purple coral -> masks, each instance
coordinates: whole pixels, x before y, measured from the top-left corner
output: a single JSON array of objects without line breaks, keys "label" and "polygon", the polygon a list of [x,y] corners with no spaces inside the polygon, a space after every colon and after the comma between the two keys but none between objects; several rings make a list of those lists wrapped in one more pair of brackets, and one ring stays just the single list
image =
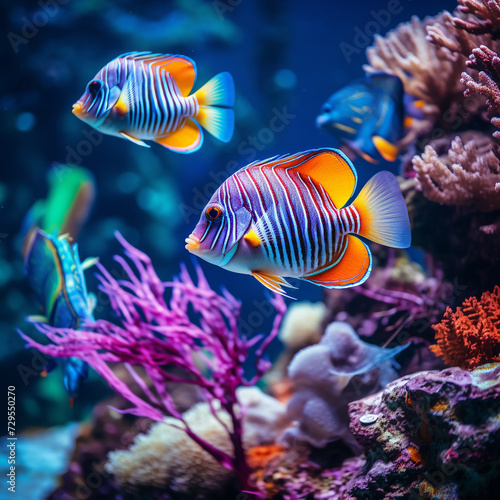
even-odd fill
[{"label": "purple coral", "polygon": [[[241,415],[238,415],[236,389],[240,386],[253,386],[270,367],[270,363],[263,354],[278,332],[286,307],[282,298],[276,295],[271,301],[277,312],[270,334],[264,338],[257,336],[248,340],[238,334],[237,321],[240,314],[240,303],[225,289],[220,296],[211,289],[200,267],[196,267],[197,283],[193,281],[184,265],[179,277],[170,282],[162,282],[156,274],[149,257],[132,246],[116,233],[126,255],[135,267],[135,272],[127,260],[120,256],[114,256],[123,269],[126,279],[118,281],[100,264],[99,289],[109,297],[112,309],[118,317],[119,324],[103,320],[85,323],[82,330],[61,329],[39,324],[38,328],[52,343],[44,346],[21,333],[28,344],[51,356],[64,358],[74,356],[88,362],[108,383],[111,387],[134,405],[125,412],[159,421],[170,414],[182,422],[184,431],[206,451],[227,468],[233,470],[243,488],[249,489],[249,471],[243,447]],[[234,449],[234,457],[218,449],[191,431],[167,389],[168,382],[188,383],[199,388],[209,404],[213,414],[227,430]],[[135,394],[110,367],[111,363],[122,362],[143,392],[143,397]],[[254,377],[247,379],[242,365],[252,348],[256,348]],[[230,417],[232,426],[228,426],[220,420],[216,410],[217,400]],[[150,385],[139,375],[141,366],[149,380]],[[168,304],[164,296],[166,289],[171,289],[171,297]],[[174,368],[185,375],[173,374],[170,368]]]}]

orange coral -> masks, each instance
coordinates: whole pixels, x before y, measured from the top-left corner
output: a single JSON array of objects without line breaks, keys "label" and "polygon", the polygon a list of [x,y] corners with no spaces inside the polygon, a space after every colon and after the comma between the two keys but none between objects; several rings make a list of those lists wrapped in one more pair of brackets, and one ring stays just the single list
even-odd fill
[{"label": "orange coral", "polygon": [[487,292],[483,293],[480,300],[474,297],[468,299],[454,312],[448,307],[441,322],[433,327],[436,333],[435,337],[437,344],[429,347],[435,354],[443,358],[446,364],[470,370],[489,362],[500,361],[500,287],[496,286],[493,292]]}]

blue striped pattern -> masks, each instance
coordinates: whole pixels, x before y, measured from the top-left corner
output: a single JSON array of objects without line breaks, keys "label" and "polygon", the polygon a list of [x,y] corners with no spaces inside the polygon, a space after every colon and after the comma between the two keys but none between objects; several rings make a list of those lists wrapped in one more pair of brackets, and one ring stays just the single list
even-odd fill
[{"label": "blue striped pattern", "polygon": [[244,168],[225,181],[219,191],[219,203],[223,208],[224,216],[221,221],[208,223],[203,234],[200,238],[200,244],[211,234],[212,227],[217,224],[217,230],[210,246],[210,250],[220,247],[222,254],[227,253],[229,243],[237,239],[235,233],[237,226],[236,215],[239,207],[245,207],[251,212],[255,229],[262,242],[262,249],[267,261],[290,272],[285,275],[300,277],[311,273],[315,274],[338,263],[346,251],[348,242],[346,234],[359,232],[361,223],[359,214],[354,206],[337,208],[323,186],[309,177],[304,177],[299,171],[299,167],[318,152],[312,151],[303,154],[302,161],[297,162],[297,155],[288,155],[254,163]]},{"label": "blue striped pattern", "polygon": [[[107,117],[110,109],[116,102],[119,95],[112,89],[119,89],[124,92],[124,97],[128,107],[128,112],[125,116],[125,123],[121,125],[125,131],[132,131],[142,139],[152,139],[165,136],[174,131],[183,127],[187,119],[198,114],[199,107],[195,95],[183,96],[173,76],[167,71],[169,63],[178,61],[180,56],[143,53],[138,52],[123,55],[115,59],[102,68],[96,76],[89,84],[87,88],[86,97],[83,101],[86,111],[97,121],[94,126],[107,125],[103,122]],[[102,86],[98,93],[94,95],[91,90],[93,82],[102,82]],[[182,57],[187,60],[194,64],[190,59]]]}]

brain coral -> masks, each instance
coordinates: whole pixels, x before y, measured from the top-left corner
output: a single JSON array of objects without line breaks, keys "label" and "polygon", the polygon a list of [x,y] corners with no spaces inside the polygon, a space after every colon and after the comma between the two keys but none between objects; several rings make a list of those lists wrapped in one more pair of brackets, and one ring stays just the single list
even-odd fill
[{"label": "brain coral", "polygon": [[[160,422],[153,425],[147,434],[139,434],[129,450],[114,451],[109,454],[106,469],[113,474],[120,484],[128,487],[150,486],[161,488],[168,487],[172,490],[187,494],[192,498],[205,498],[205,492],[222,491],[232,477],[231,471],[225,468],[199,446],[183,431]],[[183,415],[187,423],[197,434],[222,451],[232,454],[232,446],[223,427],[211,413],[207,403],[199,403]],[[230,424],[228,415],[219,411],[219,416],[226,425]],[[179,420],[167,416],[166,422],[179,426]]]},{"label": "brain coral", "polygon": [[500,289],[497,285],[492,293],[488,292],[483,293],[480,300],[474,297],[465,300],[461,307],[454,312],[451,308],[447,309],[441,322],[433,326],[435,331],[437,344],[430,347],[436,355],[442,357],[448,365],[458,366],[465,369],[472,369],[483,364],[495,361],[500,361]]},{"label": "brain coral", "polygon": [[[233,473],[221,465],[189,437],[183,430],[174,428],[170,424],[183,427],[177,418],[167,417],[165,421],[153,424],[148,433],[137,435],[134,444],[127,450],[114,451],[109,454],[106,469],[111,472],[123,487],[154,487],[162,489],[166,488],[187,495],[191,498],[209,498],[229,489]],[[243,439],[245,448],[272,444],[288,424],[285,406],[256,387],[239,387],[237,391],[238,400],[243,410]],[[185,421],[196,434],[229,455],[233,455],[233,447],[226,431],[221,423],[211,413],[208,403],[203,402],[194,406],[184,414]],[[231,429],[232,425],[227,413],[219,409],[217,414],[221,421]]]}]

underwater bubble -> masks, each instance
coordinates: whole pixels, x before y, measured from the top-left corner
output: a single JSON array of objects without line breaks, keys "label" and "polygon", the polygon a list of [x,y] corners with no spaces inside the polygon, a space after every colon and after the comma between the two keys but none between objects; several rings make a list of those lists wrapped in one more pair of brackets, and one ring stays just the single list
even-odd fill
[{"label": "underwater bubble", "polygon": [[119,190],[123,193],[128,194],[133,192],[137,190],[140,181],[140,177],[136,173],[128,171],[130,172],[125,172],[120,175],[117,180],[117,186]]},{"label": "underwater bubble", "polygon": [[18,116],[16,120],[16,127],[19,131],[24,132],[26,132],[32,129],[35,123],[35,117],[32,113],[28,112],[24,112],[19,115]]},{"label": "underwater bubble", "polygon": [[277,71],[274,75],[273,80],[275,85],[280,88],[285,89],[290,89],[296,86],[297,82],[297,77],[295,73],[291,70],[287,69],[282,69]]},{"label": "underwater bubble", "polygon": [[372,424],[378,420],[378,415],[374,414],[369,414],[369,413],[360,417],[360,422],[364,425],[368,425]]}]

